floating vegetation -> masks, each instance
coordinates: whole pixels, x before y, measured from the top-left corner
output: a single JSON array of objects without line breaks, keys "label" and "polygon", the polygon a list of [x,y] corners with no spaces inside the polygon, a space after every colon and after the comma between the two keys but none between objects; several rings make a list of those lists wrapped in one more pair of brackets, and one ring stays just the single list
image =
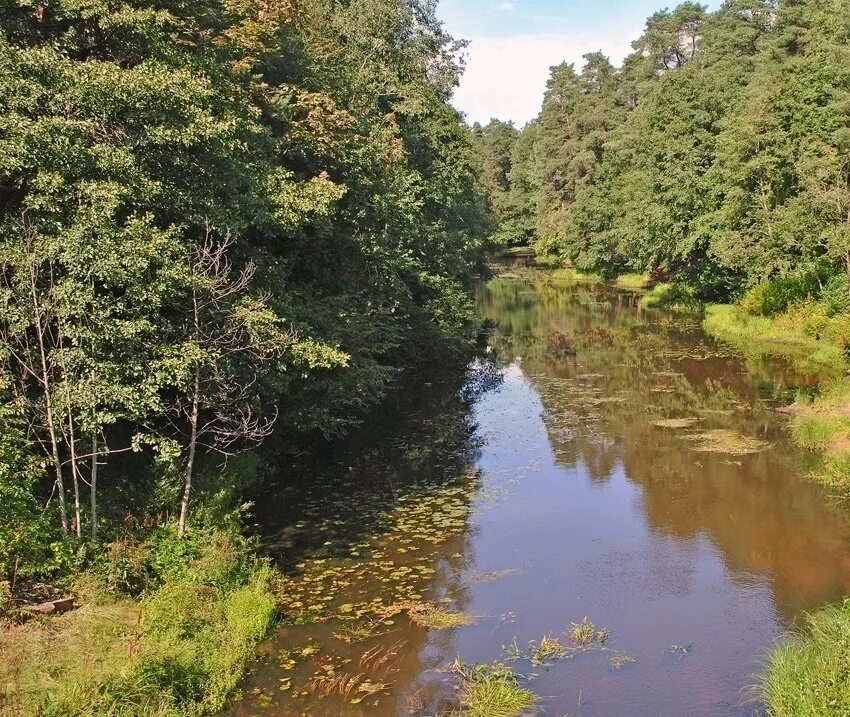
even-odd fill
[{"label": "floating vegetation", "polygon": [[694,450],[702,452],[723,453],[734,455],[742,455],[758,453],[772,448],[772,443],[753,437],[747,437],[735,431],[728,429],[713,429],[707,431],[691,434],[688,438],[696,443]]},{"label": "floating vegetation", "polygon": [[384,617],[370,620],[352,625],[347,625],[332,633],[334,638],[348,644],[364,641],[387,633]]},{"label": "floating vegetation", "polygon": [[691,643],[686,644],[688,645],[680,645],[676,644],[672,645],[667,648],[666,652],[676,654],[685,654],[692,651],[693,647]]},{"label": "floating vegetation", "polygon": [[310,641],[306,647],[285,649],[278,652],[277,656],[277,660],[282,670],[288,671],[293,669],[299,663],[317,654],[321,651],[321,647]]},{"label": "floating vegetation", "polygon": [[508,666],[498,664],[492,665],[481,664],[470,666],[456,660],[451,669],[460,679],[458,690],[461,709],[457,717],[517,717],[528,713],[535,701],[534,693],[522,686],[519,675]]},{"label": "floating vegetation", "polygon": [[423,627],[435,629],[446,629],[473,624],[476,618],[469,613],[450,611],[431,604],[411,603],[403,607],[413,622]]},{"label": "floating vegetation", "polygon": [[684,645],[675,644],[668,647],[665,651],[665,664],[670,667],[678,667],[683,661],[686,655],[691,652],[693,648],[691,643]]},{"label": "floating vegetation", "polygon": [[613,670],[618,670],[628,664],[633,663],[637,660],[626,652],[616,651],[609,656],[609,664]]},{"label": "floating vegetation", "polygon": [[[376,636],[387,623],[390,606],[421,601],[423,588],[435,573],[433,558],[441,545],[465,529],[470,511],[469,499],[478,477],[472,475],[445,485],[424,483],[417,488],[397,497],[394,505],[386,506],[386,495],[376,497],[365,491],[359,493],[355,502],[375,527],[372,538],[348,545],[342,556],[334,553],[335,540],[323,540],[315,556],[296,565],[296,572],[281,583],[279,595],[285,622],[303,624],[338,619],[348,623],[334,632],[335,637],[349,644]],[[339,518],[327,518],[312,524],[307,521],[298,524],[303,531],[317,531],[329,537],[347,523],[343,518],[347,506],[340,505]],[[315,504],[307,503],[305,512],[320,515],[332,514],[334,506],[317,500]],[[349,602],[337,602],[344,594]]]},{"label": "floating vegetation", "polygon": [[[527,660],[533,667],[547,666],[552,662],[569,658],[576,654],[591,651],[604,651],[608,650],[603,644],[610,634],[606,627],[598,630],[588,618],[584,618],[581,623],[573,623],[566,634],[572,644],[566,644],[557,637],[550,634],[544,635],[539,641],[533,640],[529,641],[527,650],[523,651],[518,644],[516,638],[509,644],[502,646],[502,658],[508,661]],[[611,659],[618,655],[629,657],[624,653],[615,652]]]},{"label": "floating vegetation", "polygon": [[400,652],[407,644],[407,640],[399,640],[391,645],[387,646],[379,644],[368,650],[364,653],[359,662],[359,666],[364,669],[375,671],[381,670],[397,657]]},{"label": "floating vegetation", "polygon": [[502,655],[505,660],[512,661],[517,661],[523,659],[524,655],[523,650],[519,647],[516,636],[510,644],[502,646]]},{"label": "floating vegetation", "polygon": [[654,426],[662,428],[677,429],[685,429],[690,428],[699,423],[699,419],[695,418],[672,418],[670,419],[664,419],[653,422]]},{"label": "floating vegetation", "polygon": [[357,704],[367,697],[376,694],[387,691],[392,687],[392,683],[379,682],[370,680],[362,673],[354,674],[341,672],[339,673],[331,668],[319,672],[309,680],[309,685],[312,690],[326,696],[337,694],[353,704]]},{"label": "floating vegetation", "polygon": [[486,583],[521,574],[521,570],[513,568],[514,569],[509,569],[482,571],[475,571],[470,574],[469,578],[472,583]]},{"label": "floating vegetation", "polygon": [[579,623],[572,623],[567,633],[568,637],[576,646],[585,647],[595,645],[602,645],[609,636],[609,632],[607,628],[597,630],[593,622],[586,617]]},{"label": "floating vegetation", "polygon": [[571,648],[563,644],[558,638],[551,635],[544,635],[538,643],[532,640],[529,644],[529,660],[533,666],[541,666],[555,660],[563,659],[569,656],[572,652]]}]

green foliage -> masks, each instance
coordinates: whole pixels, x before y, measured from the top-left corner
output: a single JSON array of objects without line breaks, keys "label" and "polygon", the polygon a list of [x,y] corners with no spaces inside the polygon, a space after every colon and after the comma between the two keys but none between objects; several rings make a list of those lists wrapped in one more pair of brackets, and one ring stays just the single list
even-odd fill
[{"label": "green foliage", "polygon": [[760,316],[772,316],[784,312],[790,304],[804,300],[818,290],[817,277],[810,275],[793,274],[782,277],[777,277],[757,285],[747,291],[738,304],[748,314]]},{"label": "green foliage", "polygon": [[[37,483],[42,474],[43,466],[34,456],[25,433],[24,414],[21,407],[14,403],[0,403],[0,423],[4,427],[0,433],[0,581],[11,581],[20,576],[51,572],[52,545],[59,539],[58,529],[45,516],[36,491]],[[0,402],[6,393],[4,384],[0,380]]]},{"label": "green foliage", "polygon": [[771,717],[844,717],[850,714],[850,617],[850,601],[845,601],[842,605],[826,607],[808,616],[803,627],[794,636],[787,638],[770,654],[757,692],[764,702]]},{"label": "green foliage", "polygon": [[[0,555],[0,575],[65,561],[49,547],[66,534],[112,541],[106,581],[116,591],[133,595],[161,582],[163,573],[126,535],[119,521],[150,525],[154,514],[175,509],[185,476],[196,476],[190,506],[200,512],[234,503],[259,471],[259,464],[229,460],[260,442],[276,424],[275,451],[291,451],[321,436],[337,436],[362,420],[405,367],[445,356],[456,358],[469,345],[470,291],[492,222],[486,194],[505,187],[515,129],[494,126],[486,182],[479,175],[480,152],[472,133],[448,102],[460,71],[457,42],[444,31],[429,0],[300,0],[268,4],[250,0],[237,4],[111,3],[0,4],[0,360],[3,421],[14,428],[0,438],[0,512]],[[226,246],[218,264],[201,261],[208,246]],[[215,452],[227,453],[231,468],[224,479]]]},{"label": "green foliage", "polygon": [[[540,252],[571,260],[578,268],[607,276],[658,271],[671,280],[691,286],[699,300],[726,301],[738,297],[742,288],[755,285],[746,303],[756,313],[778,313],[810,293],[805,277],[818,275],[824,284],[845,272],[850,242],[850,37],[846,19],[850,14],[847,0],[820,0],[810,3],[731,0],[712,13],[690,1],[650,16],[631,56],[616,70],[600,55],[588,55],[582,72],[566,64],[554,68],[538,118],[528,125],[513,146],[524,154],[514,158],[507,201],[524,207],[525,240]],[[846,305],[846,296],[833,292],[838,307]]]},{"label": "green foliage", "polygon": [[257,645],[273,624],[277,604],[272,592],[273,575],[268,565],[250,556],[238,531],[210,530],[191,552],[182,551],[172,526],[158,537],[138,546],[140,564],[161,566],[158,584],[149,583],[141,603],[101,594],[95,583],[79,583],[77,590],[84,593],[83,607],[59,617],[51,627],[35,621],[0,637],[0,647],[10,659],[0,669],[4,689],[12,688],[11,699],[23,701],[18,706],[31,713],[59,716],[117,714],[136,717],[219,714],[253,657]]}]

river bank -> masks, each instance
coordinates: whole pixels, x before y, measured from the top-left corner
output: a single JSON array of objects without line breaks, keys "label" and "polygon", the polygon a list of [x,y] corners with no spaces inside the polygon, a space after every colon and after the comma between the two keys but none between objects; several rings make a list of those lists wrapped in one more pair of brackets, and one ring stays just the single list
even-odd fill
[{"label": "river bank", "polygon": [[[759,694],[774,716],[837,715],[847,697],[841,671],[847,650],[847,608],[817,612],[803,636],[784,640],[768,660],[764,681],[754,676],[763,655],[810,610],[850,593],[842,559],[850,533],[846,511],[832,499],[838,491],[800,480],[822,468],[811,451],[815,437],[832,446],[841,433],[786,428],[826,417],[826,395],[839,412],[841,394],[818,393],[811,356],[823,355],[823,341],[790,340],[776,322],[782,349],[797,343],[798,364],[752,337],[771,334],[733,307],[707,307],[706,314],[647,310],[637,278],[617,286],[563,272],[511,277],[511,271],[479,288],[478,315],[488,328],[488,359],[474,362],[461,392],[462,377],[430,378],[333,456],[320,472],[276,477],[256,497],[255,519],[262,527],[262,551],[272,562],[257,558],[258,544],[240,537],[239,521],[199,531],[187,545],[166,528],[144,543],[110,546],[105,575],[119,591],[79,583],[80,609],[6,632],[7,670],[20,687],[17,706],[7,698],[4,715],[33,714],[38,703],[51,715],[214,715],[240,688],[245,697],[232,708],[234,717],[336,714],[357,717],[461,713],[469,717],[519,713],[533,703],[541,714],[634,714],[759,714]],[[793,448],[786,435],[809,436]]]},{"label": "river bank", "polygon": [[[772,318],[747,315],[739,306],[707,306],[703,324],[707,332],[732,345],[744,355],[759,360],[771,356],[779,356],[807,370],[826,371],[826,378],[818,385],[816,396],[800,393],[794,402],[783,409],[788,416],[788,431],[793,442],[817,456],[816,466],[807,474],[809,478],[825,486],[830,494],[844,505],[850,500],[850,381],[847,377],[847,352],[839,343],[846,331],[846,317],[829,319],[817,304],[810,303],[791,308]],[[760,694],[772,717],[843,716],[850,714],[850,677],[846,668],[850,661],[850,598],[840,603],[822,608],[806,616],[792,636],[783,641],[767,656],[760,684]]]},{"label": "river bank", "polygon": [[127,539],[109,544],[96,569],[75,573],[64,588],[77,604],[67,613],[46,616],[34,615],[22,622],[20,615],[11,615],[0,627],[0,714],[5,716],[34,715],[168,717],[217,714],[239,686],[246,669],[254,661],[257,645],[275,622],[278,599],[274,588],[280,577],[267,561],[257,556],[255,542],[242,537],[239,523],[232,519],[229,527],[194,527],[187,538],[178,541],[174,524],[164,525],[141,543]]},{"label": "river bank", "polygon": [[476,387],[466,420],[451,396],[409,409],[412,432],[381,424],[382,448],[345,463],[322,480],[264,495],[264,532],[269,550],[287,565],[288,609],[246,684],[246,698],[232,714],[274,717],[333,714],[355,717],[437,714],[494,714],[492,704],[476,713],[476,698],[504,694],[524,705],[531,694],[539,714],[628,715],[687,714],[756,715],[760,701],[751,699],[761,656],[807,611],[850,592],[841,564],[850,522],[817,485],[802,480],[811,458],[788,443],[782,407],[792,402],[800,386],[809,392],[814,378],[779,360],[749,365],[735,351],[703,334],[700,315],[645,310],[636,291],[522,269],[508,272],[479,288],[478,317],[490,327],[487,360],[474,365],[468,384]]}]

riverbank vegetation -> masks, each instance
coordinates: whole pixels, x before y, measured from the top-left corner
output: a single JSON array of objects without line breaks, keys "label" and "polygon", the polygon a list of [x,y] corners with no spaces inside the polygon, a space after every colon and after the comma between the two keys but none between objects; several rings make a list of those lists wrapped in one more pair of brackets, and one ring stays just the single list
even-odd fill
[{"label": "riverbank vegetation", "polygon": [[[461,44],[446,34],[427,0],[392,0],[190,3],[0,2],[0,460],[0,612],[3,616],[0,709],[27,714],[207,714],[219,711],[275,613],[271,572],[242,537],[242,502],[269,466],[308,452],[356,426],[392,388],[402,370],[429,360],[460,361],[470,344],[471,284],[479,269],[490,213],[478,181],[471,132],[448,102],[461,69]],[[31,618],[26,605],[55,597],[72,593],[79,607],[64,615]]]},{"label": "riverbank vegetation", "polygon": [[[652,14],[620,68],[599,53],[587,54],[582,68],[566,63],[553,67],[539,115],[520,131],[496,120],[478,129],[480,150],[497,171],[486,175],[499,227],[495,236],[509,246],[531,245],[539,257],[610,278],[646,273],[651,279],[644,306],[705,306],[705,329],[752,359],[776,355],[811,374],[839,375],[847,370],[850,346],[850,16],[848,0],[728,0],[714,13],[694,1]],[[768,665],[764,694],[770,713],[777,715],[845,715],[848,703],[847,649],[847,606],[815,614],[803,636],[776,650]],[[818,397],[801,396],[788,410],[791,435],[800,446],[820,453],[823,461],[812,476],[843,497],[850,494],[850,444],[847,379],[833,378],[822,385]]]}]

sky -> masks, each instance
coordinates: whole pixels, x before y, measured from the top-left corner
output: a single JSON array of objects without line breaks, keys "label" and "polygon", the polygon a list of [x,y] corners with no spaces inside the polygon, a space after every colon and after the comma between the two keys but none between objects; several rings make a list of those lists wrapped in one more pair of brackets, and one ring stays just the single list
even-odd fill
[{"label": "sky", "polygon": [[[550,67],[563,61],[574,62],[580,69],[584,53],[600,50],[618,65],[631,50],[631,42],[640,36],[647,17],[665,6],[664,0],[439,0],[438,13],[450,34],[469,41],[466,71],[455,94],[454,103],[466,116],[468,121],[486,123],[492,117],[514,121],[519,128],[535,116],[539,109]],[[707,2],[711,9],[718,7],[721,0]]]}]

